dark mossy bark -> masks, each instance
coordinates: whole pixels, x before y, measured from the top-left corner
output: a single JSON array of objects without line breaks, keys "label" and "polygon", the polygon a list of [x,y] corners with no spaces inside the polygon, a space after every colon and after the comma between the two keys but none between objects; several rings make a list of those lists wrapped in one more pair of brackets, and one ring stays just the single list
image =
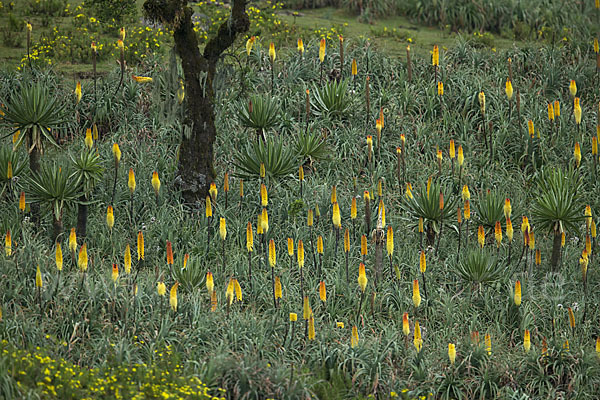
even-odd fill
[{"label": "dark mossy bark", "polygon": [[196,34],[193,29],[192,10],[187,4],[187,0],[145,0],[144,11],[148,17],[172,28],[176,52],[181,60],[185,83],[186,97],[186,119],[184,123],[188,127],[182,135],[182,140],[179,152],[179,158],[177,182],[182,192],[185,202],[191,205],[199,203],[206,198],[210,184],[217,177],[213,166],[214,156],[213,148],[217,133],[216,129],[213,102],[214,94],[212,85],[217,63],[222,53],[233,44],[237,34],[247,31],[249,27],[249,20],[245,10],[246,0],[233,1],[230,18],[221,24],[215,36],[210,38],[202,54],[199,48]]}]

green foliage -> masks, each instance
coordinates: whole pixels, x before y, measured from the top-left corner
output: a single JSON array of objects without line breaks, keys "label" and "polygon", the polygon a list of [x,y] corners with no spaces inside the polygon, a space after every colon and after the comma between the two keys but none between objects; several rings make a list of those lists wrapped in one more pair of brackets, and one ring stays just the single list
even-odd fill
[{"label": "green foliage", "polygon": [[3,186],[7,184],[9,180],[8,177],[8,166],[10,161],[11,164],[13,179],[21,176],[25,171],[26,166],[26,162],[22,158],[20,153],[13,150],[10,146],[6,145],[0,147],[0,182]]},{"label": "green foliage", "polygon": [[264,136],[266,131],[274,127],[278,123],[280,111],[278,104],[271,96],[251,96],[247,104],[243,103],[239,105],[237,112],[238,117],[243,126],[259,131]]},{"label": "green foliage", "polygon": [[579,200],[582,186],[581,180],[577,171],[572,170],[565,172],[559,169],[549,169],[542,171],[537,182],[539,196],[536,200],[532,208],[532,213],[535,223],[543,229],[547,231],[565,232],[570,233],[578,230],[577,223],[582,222],[584,218],[583,211],[583,206]]},{"label": "green foliage", "polygon": [[57,146],[52,131],[60,130],[65,124],[65,103],[42,82],[30,84],[24,84],[16,90],[8,97],[3,99],[0,108],[5,114],[2,122],[11,127],[10,136],[20,129],[21,133],[14,146],[19,147],[27,137],[27,145],[29,152],[36,146],[40,152],[43,148],[43,141],[47,141]]},{"label": "green foliage", "polygon": [[494,230],[496,222],[499,221],[503,225],[505,225],[503,208],[504,204],[504,198],[496,192],[490,192],[485,192],[485,195],[481,195],[477,203],[477,219],[479,223],[489,230]]},{"label": "green foliage", "polygon": [[[426,184],[422,184],[418,189],[414,191],[412,197],[405,196],[401,206],[410,216],[412,222],[422,218],[428,232],[432,232],[439,233],[442,223],[446,225],[451,223],[456,211],[457,198],[448,196],[450,190],[444,189],[438,180],[432,180],[429,191]],[[440,210],[440,193],[444,194],[444,208]]]},{"label": "green foliage", "polygon": [[86,5],[90,10],[98,19],[101,23],[106,24],[112,23],[118,26],[123,26],[135,20],[137,13],[136,0],[87,0]]},{"label": "green foliage", "polygon": [[183,291],[183,292],[191,294],[196,292],[205,282],[205,274],[200,261],[195,257],[190,257],[184,269],[182,261],[180,265],[173,265],[171,269],[171,273],[174,281],[179,282]]},{"label": "green foliage", "polygon": [[72,175],[65,171],[55,164],[42,166],[39,174],[30,178],[27,186],[26,195],[30,202],[38,202],[48,206],[55,220],[58,221],[62,219],[64,209],[72,206],[80,194],[78,186]]},{"label": "green foliage", "polygon": [[297,136],[296,149],[295,147],[296,152],[302,159],[307,160],[321,161],[329,157],[329,150],[327,146],[326,140],[315,131],[300,131]]},{"label": "green foliage", "polygon": [[505,277],[506,268],[497,262],[498,260],[485,251],[472,250],[455,266],[455,272],[461,279],[477,288],[485,285],[489,286],[497,282]]},{"label": "green foliage", "polygon": [[73,178],[76,186],[80,186],[83,193],[89,195],[95,185],[102,177],[104,169],[101,165],[100,157],[96,150],[92,149],[84,149],[80,154],[78,159],[71,156],[71,158],[74,168],[71,178]]},{"label": "green foliage", "polygon": [[343,119],[346,115],[352,102],[352,98],[348,94],[348,84],[347,80],[343,80],[339,81],[333,80],[320,87],[315,87],[311,93],[311,111],[317,116],[326,116],[332,119]]},{"label": "green foliage", "polygon": [[235,176],[241,177],[245,179],[255,179],[260,177],[260,166],[264,163],[265,172],[267,176],[274,178],[281,178],[296,172],[298,167],[297,158],[293,151],[290,147],[284,147],[282,139],[269,139],[265,141],[259,140],[247,145],[245,149],[235,155],[235,163],[236,169]]}]

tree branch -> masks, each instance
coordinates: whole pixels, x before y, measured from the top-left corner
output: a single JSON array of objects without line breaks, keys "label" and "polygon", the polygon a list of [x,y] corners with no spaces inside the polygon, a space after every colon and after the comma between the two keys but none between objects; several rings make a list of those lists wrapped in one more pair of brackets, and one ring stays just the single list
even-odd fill
[{"label": "tree branch", "polygon": [[216,35],[209,40],[205,47],[203,56],[210,62],[215,62],[225,50],[232,45],[238,33],[246,32],[249,28],[249,18],[245,10],[246,4],[246,0],[233,0],[233,4],[230,18],[221,24]]}]

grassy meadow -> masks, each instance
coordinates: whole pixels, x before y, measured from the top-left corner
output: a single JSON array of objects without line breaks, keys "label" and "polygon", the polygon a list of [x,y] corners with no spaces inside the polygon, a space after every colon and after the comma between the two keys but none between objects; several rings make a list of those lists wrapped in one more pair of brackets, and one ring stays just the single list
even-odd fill
[{"label": "grassy meadow", "polygon": [[[0,19],[33,20],[27,57],[27,25],[14,28],[22,40],[16,49],[0,48],[5,67],[0,73],[0,233],[5,247],[0,254],[0,398],[47,399],[181,399],[556,399],[594,398],[600,390],[600,278],[597,230],[599,219],[600,61],[596,4],[568,8],[568,14],[517,14],[513,9],[489,8],[490,15],[514,15],[513,21],[494,28],[479,18],[458,22],[417,8],[373,15],[371,25],[336,8],[294,10],[268,1],[247,6],[252,27],[224,56],[214,81],[216,128],[214,188],[202,204],[183,204],[178,186],[177,165],[187,99],[181,66],[172,50],[171,29],[140,25],[139,14],[123,28],[111,21],[99,21],[86,6],[60,0],[59,25],[42,27],[41,17],[19,2],[10,11],[3,0]],[[213,1],[193,5],[204,16],[196,26],[201,47],[227,16],[227,7]],[[540,32],[520,32],[519,20],[535,17]],[[96,44],[97,78],[93,72],[91,42]]]}]

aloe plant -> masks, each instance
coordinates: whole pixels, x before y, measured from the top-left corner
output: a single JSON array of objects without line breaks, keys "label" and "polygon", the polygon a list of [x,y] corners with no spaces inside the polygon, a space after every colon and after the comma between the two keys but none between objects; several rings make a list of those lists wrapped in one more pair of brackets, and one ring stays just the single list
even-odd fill
[{"label": "aloe plant", "polygon": [[352,102],[352,98],[348,94],[348,85],[347,80],[338,81],[334,80],[320,87],[316,87],[312,92],[313,94],[310,102],[312,112],[318,116],[328,116],[333,119],[342,119],[348,111]]},{"label": "aloe plant", "polygon": [[283,146],[282,140],[277,140],[269,139],[265,141],[258,141],[248,145],[245,149],[235,155],[235,159],[234,163],[238,171],[233,175],[246,179],[258,178],[260,175],[260,165],[264,163],[265,172],[269,177],[276,178],[292,174],[298,169],[297,158],[292,149]]},{"label": "aloe plant", "polygon": [[96,183],[101,179],[104,169],[101,165],[99,156],[96,151],[84,149],[77,159],[71,157],[75,169],[71,177],[75,179],[76,184],[81,190],[81,195],[78,202],[77,235],[83,238],[86,234],[87,221],[88,213],[89,197]]}]

